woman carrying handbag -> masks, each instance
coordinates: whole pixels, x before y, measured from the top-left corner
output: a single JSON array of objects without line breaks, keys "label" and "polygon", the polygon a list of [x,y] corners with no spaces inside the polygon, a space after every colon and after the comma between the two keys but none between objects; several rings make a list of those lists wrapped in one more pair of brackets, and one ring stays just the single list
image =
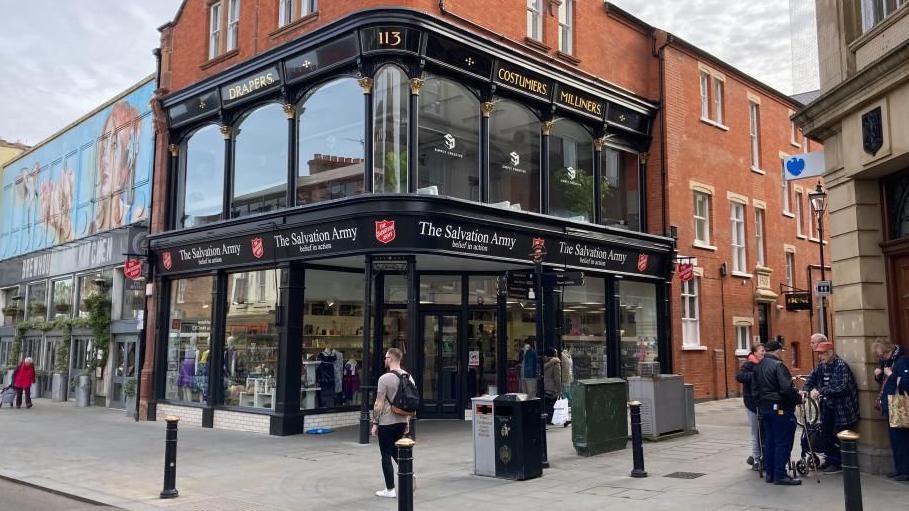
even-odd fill
[{"label": "woman carrying handbag", "polygon": [[909,361],[902,348],[887,341],[877,341],[873,346],[875,352],[880,360],[880,365],[874,372],[876,380],[882,384],[879,400],[880,408],[884,416],[888,419],[889,427],[889,433],[894,462],[895,471],[887,476],[897,481],[909,481]]}]

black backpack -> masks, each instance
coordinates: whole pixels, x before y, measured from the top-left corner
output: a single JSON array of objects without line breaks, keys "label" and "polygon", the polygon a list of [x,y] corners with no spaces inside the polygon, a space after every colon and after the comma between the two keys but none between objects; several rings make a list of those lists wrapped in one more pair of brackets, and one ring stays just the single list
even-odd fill
[{"label": "black backpack", "polygon": [[399,386],[393,401],[390,401],[392,412],[399,415],[408,416],[415,416],[420,404],[420,396],[415,384],[408,373],[396,371],[391,371],[399,377]]}]

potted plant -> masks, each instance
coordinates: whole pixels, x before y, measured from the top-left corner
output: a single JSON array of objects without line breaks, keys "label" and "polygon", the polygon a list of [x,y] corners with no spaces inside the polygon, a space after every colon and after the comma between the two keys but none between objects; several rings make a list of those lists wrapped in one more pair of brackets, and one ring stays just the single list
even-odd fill
[{"label": "potted plant", "polygon": [[55,361],[52,378],[51,393],[52,400],[56,402],[65,402],[68,397],[68,393],[69,385],[66,377],[69,364],[69,348],[71,340],[71,332],[68,325],[64,325],[65,337],[56,343],[55,356]]},{"label": "potted plant", "polygon": [[92,382],[90,374],[91,369],[86,368],[75,374],[73,378],[74,379],[76,406],[81,407],[86,407],[91,406]]},{"label": "potted plant", "polygon": [[29,316],[41,316],[43,317],[46,312],[46,304],[39,302],[33,302],[28,305]]},{"label": "potted plant", "polygon": [[6,305],[2,310],[2,311],[5,316],[14,317],[18,315],[18,310],[17,306],[13,305]]},{"label": "potted plant", "polygon": [[70,313],[71,309],[71,305],[67,303],[58,303],[54,305],[54,309],[57,314],[66,315]]},{"label": "potted plant", "polygon": [[126,412],[127,416],[133,417],[135,411],[137,387],[137,378],[127,378],[123,385],[123,392]]}]

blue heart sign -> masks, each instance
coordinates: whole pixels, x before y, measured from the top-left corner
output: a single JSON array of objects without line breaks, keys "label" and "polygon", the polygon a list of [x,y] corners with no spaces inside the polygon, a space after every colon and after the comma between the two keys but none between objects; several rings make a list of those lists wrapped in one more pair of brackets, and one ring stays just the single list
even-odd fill
[{"label": "blue heart sign", "polygon": [[800,176],[805,168],[805,160],[800,157],[791,157],[786,163],[787,170],[794,176]]},{"label": "blue heart sign", "polygon": [[784,163],[785,175],[785,179],[790,180],[804,179],[823,175],[825,167],[824,155],[823,151],[817,151],[815,152],[803,153],[787,158]]}]

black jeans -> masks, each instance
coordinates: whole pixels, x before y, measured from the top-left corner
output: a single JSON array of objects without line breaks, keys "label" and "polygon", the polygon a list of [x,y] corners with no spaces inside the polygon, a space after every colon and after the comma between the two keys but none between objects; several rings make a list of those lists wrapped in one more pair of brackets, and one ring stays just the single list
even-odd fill
[{"label": "black jeans", "polygon": [[403,438],[406,428],[406,423],[397,423],[399,424],[383,425],[378,426],[378,430],[377,434],[380,448],[382,469],[385,481],[386,489],[395,489],[395,480],[393,467],[391,461],[393,458],[396,464],[398,459],[398,453],[394,443]]},{"label": "black jeans", "polygon": [[840,467],[841,465],[841,447],[837,434],[848,429],[853,429],[854,424],[842,426],[836,426],[836,416],[831,406],[822,406],[822,424],[821,429],[823,441],[822,451],[825,455],[825,464]]},{"label": "black jeans", "polygon": [[31,388],[29,385],[29,387],[21,388],[15,387],[16,395],[16,406],[21,408],[22,402],[23,393],[24,391],[26,407],[32,406],[32,402],[30,394]]}]

